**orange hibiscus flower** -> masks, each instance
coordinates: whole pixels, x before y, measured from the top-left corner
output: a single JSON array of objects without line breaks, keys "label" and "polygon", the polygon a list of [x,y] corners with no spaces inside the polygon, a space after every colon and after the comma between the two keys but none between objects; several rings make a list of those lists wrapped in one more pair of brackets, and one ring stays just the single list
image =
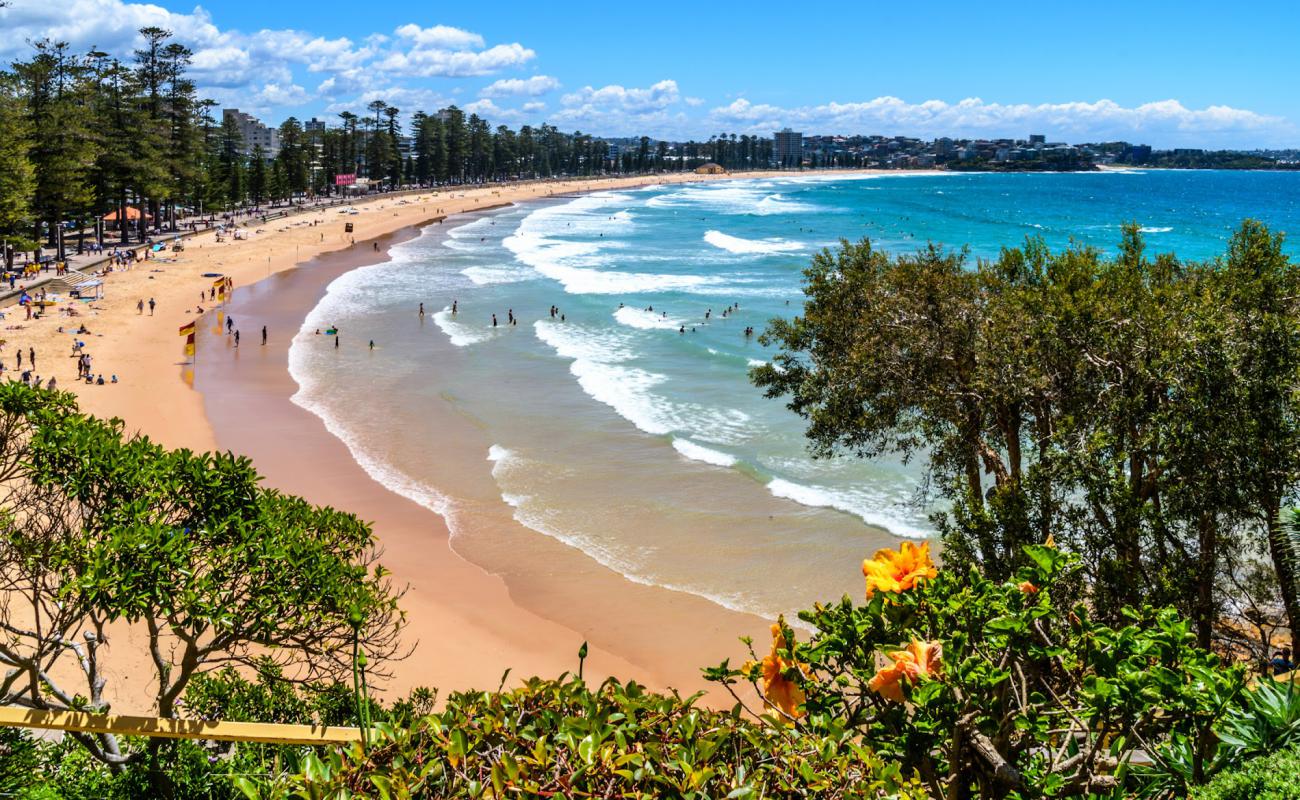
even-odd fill
[{"label": "orange hibiscus flower", "polygon": [[1018,587],[1023,594],[1030,595],[1036,594],[1039,590],[1038,587],[1031,582],[1027,581],[1023,581],[1018,584]]},{"label": "orange hibiscus flower", "polygon": [[[764,697],[771,705],[782,710],[788,716],[797,718],[804,713],[799,707],[806,701],[805,694],[795,681],[785,676],[790,667],[797,667],[800,672],[806,672],[804,665],[781,656],[781,651],[786,650],[787,646],[783,631],[783,620],[779,620],[771,629],[773,640],[771,653],[762,659],[761,664]],[[761,663],[752,661],[745,664],[744,671],[749,672],[752,668]]]},{"label": "orange hibiscus flower", "polygon": [[942,646],[937,642],[912,641],[906,650],[886,653],[893,663],[878,670],[876,674],[868,683],[868,688],[886,698],[898,702],[904,702],[903,683],[916,683],[923,679],[937,678],[941,664]]},{"label": "orange hibiscus flower", "polygon": [[929,553],[929,543],[925,542],[918,546],[910,542],[903,542],[898,551],[886,549],[879,550],[871,559],[864,560],[862,569],[866,580],[866,596],[869,600],[877,591],[890,592],[906,591],[914,587],[918,578],[933,579],[938,575]]}]

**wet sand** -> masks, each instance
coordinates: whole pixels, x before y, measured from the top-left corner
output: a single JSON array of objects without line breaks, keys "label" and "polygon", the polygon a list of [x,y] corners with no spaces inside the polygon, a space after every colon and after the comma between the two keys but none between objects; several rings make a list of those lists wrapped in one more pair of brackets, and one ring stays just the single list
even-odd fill
[{"label": "wet sand", "polygon": [[[26,320],[16,306],[6,310],[0,359],[13,378],[14,350],[34,348],[39,356],[37,375],[75,393],[86,413],[123,419],[127,433],[141,433],[166,446],[249,454],[269,483],[372,519],[385,553],[382,561],[409,590],[404,600],[408,644],[419,644],[412,658],[395,666],[394,690],[421,685],[451,689],[495,687],[508,666],[516,676],[554,675],[577,666],[576,652],[583,639],[592,642],[587,675],[615,674],[657,687],[703,688],[698,668],[741,653],[736,636],[763,634],[762,620],[728,611],[693,596],[637,585],[609,572],[578,552],[522,528],[500,509],[463,508],[497,533],[494,545],[519,557],[493,560],[494,575],[452,553],[442,517],[386,490],[363,473],[340,442],[316,418],[288,401],[295,388],[285,369],[287,343],[332,276],[382,256],[368,242],[401,231],[408,236],[430,219],[569,193],[771,175],[756,173],[725,176],[676,175],[542,182],[357,199],[354,215],[322,210],[242,227],[248,238],[218,242],[212,232],[187,239],[185,249],[104,276],[104,296],[92,302],[65,300],[40,319]],[[153,707],[149,657],[139,630],[117,630],[101,653],[108,694],[118,713],[148,713]],[[215,274],[231,277],[236,288],[230,309],[241,324],[242,346],[237,357],[214,339],[215,309],[207,294]],[[449,418],[444,439],[434,444],[448,459],[475,464],[488,447],[464,419]],[[77,383],[72,331],[84,323],[90,332],[77,335],[93,358],[92,371],[121,381],[102,386]],[[194,390],[194,367],[184,355],[177,328],[197,318],[200,322],[199,352],[202,392]],[[262,351],[256,318],[265,318],[272,342]]]},{"label": "wet sand", "polygon": [[[418,234],[415,226],[378,239],[382,251],[366,246],[323,256],[238,291],[222,311],[246,331],[239,348],[214,320],[201,328],[195,387],[203,396],[206,414],[222,447],[251,457],[271,486],[346,510],[372,522],[383,547],[382,561],[409,588],[402,604],[408,615],[407,639],[417,647],[411,658],[396,665],[391,689],[399,693],[424,684],[448,689],[492,687],[507,668],[517,678],[533,675],[552,676],[577,667],[576,654],[583,640],[591,643],[586,675],[635,679],[659,689],[676,688],[688,693],[708,688],[700,677],[700,667],[743,655],[738,635],[760,635],[764,621],[723,609],[701,598],[629,582],[576,550],[519,526],[504,507],[475,509],[475,531],[497,539],[495,550],[519,555],[490,564],[493,575],[455,554],[443,517],[373,481],[351,457],[344,443],[329,433],[320,419],[289,400],[297,388],[286,367],[289,343],[332,280],[353,268],[387,259],[388,246]],[[465,469],[478,469],[485,446],[471,422],[451,411],[434,407],[443,436],[431,444],[451,459],[473,460]],[[260,346],[260,325],[269,327],[268,345]]]}]

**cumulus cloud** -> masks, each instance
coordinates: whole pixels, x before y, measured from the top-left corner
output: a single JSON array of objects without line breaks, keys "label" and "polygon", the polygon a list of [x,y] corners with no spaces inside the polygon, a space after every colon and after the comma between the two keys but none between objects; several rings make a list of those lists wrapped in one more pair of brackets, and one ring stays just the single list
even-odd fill
[{"label": "cumulus cloud", "polygon": [[[360,42],[344,37],[329,38],[290,28],[246,32],[218,27],[208,10],[196,6],[190,13],[175,12],[150,3],[121,0],[16,0],[0,9],[0,60],[20,59],[31,52],[26,42],[47,38],[67,42],[75,49],[84,50],[94,47],[127,60],[140,44],[139,28],[153,25],[174,32],[174,40],[192,49],[192,73],[203,95],[251,109],[281,110],[316,100],[328,101],[330,109],[353,108],[376,93],[367,87],[386,86],[389,102],[407,102],[419,97],[441,97],[430,89],[410,86],[424,78],[460,78],[490,75],[529,62],[537,54],[518,42],[491,45],[478,33],[446,25],[423,26],[409,22],[390,33],[359,33]],[[531,78],[523,83],[530,90],[542,84]],[[307,81],[304,73],[318,73],[320,78]]]},{"label": "cumulus cloud", "polygon": [[481,35],[450,26],[438,25],[428,28],[424,28],[412,23],[398,27],[395,32],[398,37],[409,40],[421,46],[443,49],[460,50],[482,49],[486,43]]},{"label": "cumulus cloud", "polygon": [[466,77],[487,75],[505,68],[524,64],[536,56],[535,52],[517,43],[494,46],[485,50],[477,51],[417,47],[405,52],[392,52],[377,64],[380,70],[402,75],[425,77]]},{"label": "cumulus cloud", "polygon": [[693,124],[680,109],[681,97],[678,85],[674,80],[666,79],[644,88],[630,88],[613,84],[597,88],[589,86],[561,97],[562,108],[551,118],[555,123],[604,135],[636,135],[642,133],[670,138],[682,138],[691,134]]},{"label": "cumulus cloud", "polygon": [[1164,100],[1126,108],[1110,100],[1035,104],[1000,104],[971,97],[952,104],[938,99],[912,104],[897,97],[883,96],[868,101],[792,107],[756,104],[742,98],[711,110],[708,117],[713,128],[766,134],[786,125],[820,133],[910,135],[928,138],[943,136],[976,137],[1021,137],[1033,131],[1071,142],[1124,139],[1149,142],[1158,146],[1230,146],[1245,139],[1268,144],[1295,135],[1294,126],[1283,119],[1222,105],[1190,110],[1177,100]]},{"label": "cumulus cloud", "polygon": [[480,92],[481,96],[487,98],[498,98],[508,96],[530,96],[535,97],[560,88],[560,82],[551,76],[537,75],[524,79],[514,78],[500,79],[485,87]]},{"label": "cumulus cloud", "polygon": [[576,92],[566,95],[561,99],[564,105],[572,108],[591,107],[599,106],[605,109],[617,109],[632,113],[644,113],[662,110],[679,101],[679,92],[677,84],[674,80],[663,80],[647,88],[626,88],[620,85],[607,85],[597,90],[589,85]]}]

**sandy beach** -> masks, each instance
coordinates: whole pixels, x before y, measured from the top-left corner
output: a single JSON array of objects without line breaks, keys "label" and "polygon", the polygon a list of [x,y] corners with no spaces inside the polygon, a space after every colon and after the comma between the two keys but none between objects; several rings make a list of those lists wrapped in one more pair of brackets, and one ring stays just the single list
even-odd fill
[{"label": "sandy beach", "polygon": [[[658,689],[704,690],[699,667],[744,656],[739,635],[761,636],[767,622],[690,595],[631,583],[573,549],[525,530],[499,509],[502,541],[516,542],[521,566],[488,572],[453,552],[443,518],[371,481],[319,419],[289,402],[296,386],[285,368],[288,343],[331,280],[349,269],[386,258],[387,246],[442,218],[567,193],[752,176],[685,176],[570,181],[380,197],[355,203],[356,214],[317,211],[248,227],[249,238],[218,243],[212,233],[190,238],[183,252],[107,275],[103,300],[77,304],[79,316],[52,315],[24,322],[16,306],[9,309],[1,358],[12,369],[15,349],[36,348],[38,375],[76,393],[85,412],[124,419],[128,431],[138,431],[170,447],[229,450],[251,456],[269,484],[355,513],[373,523],[384,552],[383,562],[408,589],[403,604],[409,620],[405,635],[415,654],[394,667],[393,693],[421,685],[452,689],[495,687],[507,668],[514,676],[553,675],[576,667],[580,643],[592,643],[586,674],[637,679]],[[131,684],[133,653],[110,653],[118,711],[146,711],[148,688]],[[204,273],[226,274],[234,280],[235,294],[223,311],[243,329],[240,351],[219,329],[214,303],[200,301],[213,282]],[[482,442],[460,442],[473,428],[448,419],[448,436],[438,443],[446,458],[482,460]],[[74,338],[85,341],[95,374],[118,376],[118,384],[92,385],[75,382]],[[185,357],[177,328],[200,316],[199,378]],[[260,346],[260,326],[268,326],[268,346]],[[90,333],[70,335],[83,323]]]}]

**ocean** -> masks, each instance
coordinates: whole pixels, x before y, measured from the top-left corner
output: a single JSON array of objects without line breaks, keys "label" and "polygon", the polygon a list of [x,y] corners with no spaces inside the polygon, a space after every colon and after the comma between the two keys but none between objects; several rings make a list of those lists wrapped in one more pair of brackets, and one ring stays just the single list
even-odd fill
[{"label": "ocean", "polygon": [[[457,551],[491,571],[518,550],[478,521],[506,513],[532,534],[559,540],[634,581],[699,595],[729,608],[771,616],[862,589],[856,565],[880,546],[931,536],[935,499],[927,494],[922,465],[888,458],[813,460],[805,451],[801,420],[749,384],[746,372],[772,355],[744,331],[799,312],[801,271],[816,250],[866,236],[889,251],[906,252],[932,241],[986,258],[1037,235],[1055,249],[1075,242],[1114,251],[1126,220],[1142,226],[1150,252],[1175,252],[1186,260],[1221,256],[1233,230],[1245,216],[1300,235],[1300,172],[1128,171],[1066,174],[799,175],[615,191],[560,198],[450,220],[393,249],[393,260],[338,277],[296,336],[288,358],[299,404],[321,417],[374,479],[447,517]],[[338,326],[341,348],[322,330]],[[1300,236],[1287,247],[1300,258]]]}]

